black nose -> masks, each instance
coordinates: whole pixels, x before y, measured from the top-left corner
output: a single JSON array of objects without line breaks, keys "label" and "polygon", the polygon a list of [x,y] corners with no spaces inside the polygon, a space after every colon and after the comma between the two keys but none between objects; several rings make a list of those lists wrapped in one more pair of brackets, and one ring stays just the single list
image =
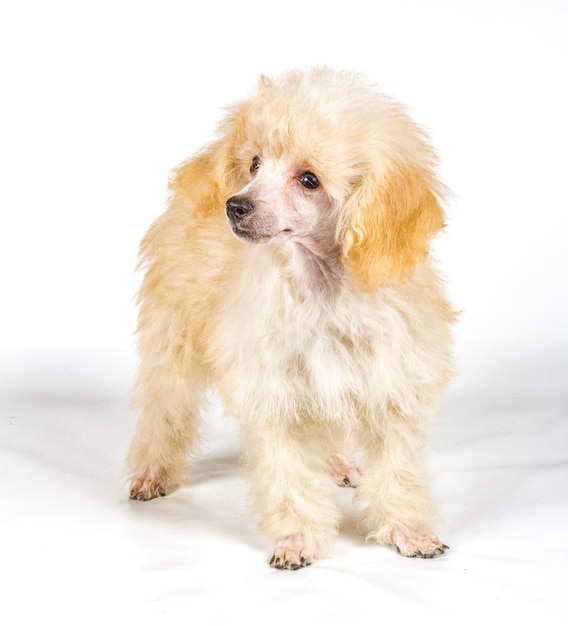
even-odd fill
[{"label": "black nose", "polygon": [[254,210],[254,204],[249,199],[243,196],[233,196],[226,201],[226,212],[228,217],[233,221],[238,221]]}]

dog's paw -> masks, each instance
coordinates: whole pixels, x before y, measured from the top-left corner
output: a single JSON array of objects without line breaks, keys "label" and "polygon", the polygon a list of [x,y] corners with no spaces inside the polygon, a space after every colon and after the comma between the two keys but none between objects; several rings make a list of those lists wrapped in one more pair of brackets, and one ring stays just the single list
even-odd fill
[{"label": "dog's paw", "polygon": [[436,557],[443,554],[449,547],[441,542],[435,535],[410,530],[406,528],[398,527],[393,531],[392,536],[393,543],[399,554],[406,557],[415,558],[424,558],[428,559]]},{"label": "dog's paw", "polygon": [[163,481],[155,477],[149,476],[143,476],[138,478],[134,478],[131,483],[130,490],[130,499],[135,500],[145,501],[153,499],[157,497],[165,496],[167,492]]},{"label": "dog's paw", "polygon": [[345,469],[344,467],[345,471],[335,476],[337,485],[343,487],[347,487],[356,488],[359,484],[361,474],[358,468],[354,467],[350,467]]},{"label": "dog's paw", "polygon": [[350,464],[342,457],[338,455],[333,455],[328,462],[330,471],[337,485],[343,487],[351,487],[356,488],[358,485],[360,480],[361,474],[358,468]]},{"label": "dog's paw", "polygon": [[270,561],[270,565],[278,569],[296,570],[311,565],[314,557],[314,550],[312,545],[308,542],[303,534],[299,533],[300,534],[290,535],[280,538],[275,548],[274,553]]}]

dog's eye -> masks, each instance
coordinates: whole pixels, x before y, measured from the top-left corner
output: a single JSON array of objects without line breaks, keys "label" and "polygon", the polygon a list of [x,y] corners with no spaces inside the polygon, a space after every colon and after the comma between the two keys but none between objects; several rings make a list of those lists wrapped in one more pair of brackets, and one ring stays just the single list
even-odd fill
[{"label": "dog's eye", "polygon": [[317,177],[311,172],[307,171],[302,174],[298,177],[298,181],[307,189],[315,189],[319,187],[320,183]]},{"label": "dog's eye", "polygon": [[249,172],[252,173],[259,169],[260,165],[260,158],[256,155],[252,160],[252,161]]}]

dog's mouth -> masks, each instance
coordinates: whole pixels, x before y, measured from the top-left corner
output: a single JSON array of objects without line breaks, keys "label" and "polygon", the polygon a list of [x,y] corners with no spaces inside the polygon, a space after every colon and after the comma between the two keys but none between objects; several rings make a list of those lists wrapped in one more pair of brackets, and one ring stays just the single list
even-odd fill
[{"label": "dog's mouth", "polygon": [[288,228],[275,233],[266,232],[248,227],[239,222],[236,223],[229,219],[229,224],[236,237],[244,241],[251,243],[259,243],[268,242],[272,240],[285,240],[293,237],[293,230]]}]

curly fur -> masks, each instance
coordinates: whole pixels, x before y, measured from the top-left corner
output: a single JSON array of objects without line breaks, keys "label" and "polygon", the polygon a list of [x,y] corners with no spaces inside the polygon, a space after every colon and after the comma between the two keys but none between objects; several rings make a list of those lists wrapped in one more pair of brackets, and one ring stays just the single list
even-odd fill
[{"label": "curly fur", "polygon": [[[336,533],[339,521],[329,463],[349,447],[357,450],[360,470],[358,496],[364,504],[370,536],[408,556],[433,556],[447,549],[431,532],[435,516],[424,461],[429,423],[450,376],[450,325],[454,318],[428,256],[429,239],[443,227],[442,199],[444,191],[435,174],[436,158],[423,133],[398,104],[353,74],[325,69],[287,73],[274,82],[263,76],[251,98],[228,109],[217,140],[174,172],[168,209],[152,226],[141,244],[141,262],[146,271],[141,289],[138,333],[141,363],[132,404],[142,412],[127,461],[132,475],[131,498],[146,499],[167,493],[184,480],[188,454],[197,442],[199,408],[205,388],[216,385],[228,412],[239,417],[247,443],[246,460],[251,469],[252,497],[264,531],[279,541],[271,564],[292,569],[308,564]],[[257,243],[233,236],[224,208],[228,199],[248,192],[254,185],[258,194],[278,200],[265,202],[270,219],[285,220],[303,202],[327,230],[320,238],[315,226],[307,237],[274,233]],[[317,196],[297,186],[296,172],[313,171],[321,184]],[[250,163],[260,154],[265,166],[264,177],[274,163],[273,178],[255,184]],[[352,476],[354,463],[343,472]]]}]

